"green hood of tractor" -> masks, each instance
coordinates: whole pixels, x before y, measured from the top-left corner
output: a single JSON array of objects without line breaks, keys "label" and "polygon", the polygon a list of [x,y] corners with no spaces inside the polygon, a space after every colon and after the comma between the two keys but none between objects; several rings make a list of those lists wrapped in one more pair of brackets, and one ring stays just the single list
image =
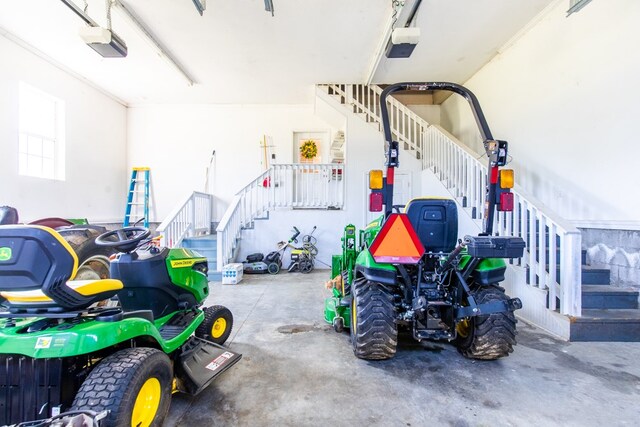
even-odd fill
[{"label": "green hood of tractor", "polygon": [[209,289],[207,274],[198,270],[207,266],[207,259],[203,257],[198,253],[190,249],[184,248],[171,248],[167,257],[166,262],[168,273],[173,284],[189,291],[194,294],[197,301],[201,303],[207,298]]}]

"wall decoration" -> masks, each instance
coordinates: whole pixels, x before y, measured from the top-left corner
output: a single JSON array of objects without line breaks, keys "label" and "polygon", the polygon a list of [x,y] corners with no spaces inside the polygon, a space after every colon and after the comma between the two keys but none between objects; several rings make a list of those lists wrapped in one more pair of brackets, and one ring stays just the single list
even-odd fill
[{"label": "wall decoration", "polygon": [[301,157],[307,160],[310,160],[316,157],[318,153],[318,144],[314,139],[310,139],[303,141],[300,147],[300,153]]}]

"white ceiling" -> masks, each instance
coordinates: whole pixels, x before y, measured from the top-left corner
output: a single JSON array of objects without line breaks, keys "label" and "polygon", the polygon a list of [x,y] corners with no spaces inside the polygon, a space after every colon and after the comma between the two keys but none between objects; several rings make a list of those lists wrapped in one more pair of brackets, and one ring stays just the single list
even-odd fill
[{"label": "white ceiling", "polygon": [[[127,103],[311,103],[314,83],[332,82],[351,83],[364,82],[391,13],[390,0],[274,0],[275,17],[264,11],[264,0],[209,0],[203,17],[198,14],[190,0],[121,0],[136,13],[157,38],[198,83],[190,87],[180,75],[163,60],[126,19],[113,10],[113,29],[128,44],[129,54],[125,59],[102,58],[82,42],[77,33],[83,22],[60,1],[50,0],[0,1],[0,27]],[[553,0],[423,0],[415,23],[421,28],[421,40],[410,59],[383,59],[375,75],[374,82],[442,80],[464,82],[496,54],[498,49]],[[89,0],[88,15],[101,24],[105,23],[104,0]]]}]

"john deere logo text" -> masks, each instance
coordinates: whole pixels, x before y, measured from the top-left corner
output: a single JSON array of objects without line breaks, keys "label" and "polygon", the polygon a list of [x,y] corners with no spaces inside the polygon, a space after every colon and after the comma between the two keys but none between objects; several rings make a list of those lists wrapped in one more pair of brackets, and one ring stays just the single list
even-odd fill
[{"label": "john deere logo text", "polygon": [[188,259],[186,260],[175,260],[171,261],[171,267],[176,268],[192,267],[194,264],[198,261],[193,259]]},{"label": "john deere logo text", "polygon": [[12,251],[10,247],[0,247],[0,261],[7,261],[11,259],[12,255]]}]

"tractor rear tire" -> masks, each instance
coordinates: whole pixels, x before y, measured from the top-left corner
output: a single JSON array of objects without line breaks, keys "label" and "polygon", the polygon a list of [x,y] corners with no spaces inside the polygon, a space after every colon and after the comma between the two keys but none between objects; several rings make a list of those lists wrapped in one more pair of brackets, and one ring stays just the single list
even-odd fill
[{"label": "tractor rear tire", "polygon": [[[494,360],[507,356],[513,351],[513,347],[516,343],[516,325],[517,321],[512,311],[489,314],[473,317],[458,324],[457,329],[457,337],[454,343],[458,349],[465,357],[473,359]],[[472,291],[472,295],[478,304],[509,300],[509,298],[501,288],[496,285],[491,285]]]},{"label": "tractor rear tire", "polygon": [[87,225],[79,225],[67,228],[58,231],[61,236],[67,241],[76,253],[78,260],[78,268],[75,280],[93,280],[106,279],[110,277],[110,256],[117,253],[116,249],[109,247],[100,246],[95,243],[95,239],[107,230],[103,227]]},{"label": "tractor rear tire", "polygon": [[107,426],[125,426],[158,427],[162,426],[170,405],[173,376],[171,361],[165,353],[156,349],[139,347],[121,350],[103,359],[91,372],[84,381],[75,397],[71,410],[91,410],[97,412],[110,410],[103,424]]},{"label": "tractor rear tire", "polygon": [[397,344],[397,325],[395,321],[396,313],[394,302],[394,295],[382,284],[361,279],[354,282],[352,286],[351,321],[351,339],[354,353],[356,357],[369,360],[378,360],[389,359],[395,355]]},{"label": "tractor rear tire", "polygon": [[233,316],[230,310],[223,306],[215,305],[204,309],[205,317],[204,321],[199,325],[195,332],[196,337],[204,339],[220,345],[224,344],[230,335],[233,327]]}]

